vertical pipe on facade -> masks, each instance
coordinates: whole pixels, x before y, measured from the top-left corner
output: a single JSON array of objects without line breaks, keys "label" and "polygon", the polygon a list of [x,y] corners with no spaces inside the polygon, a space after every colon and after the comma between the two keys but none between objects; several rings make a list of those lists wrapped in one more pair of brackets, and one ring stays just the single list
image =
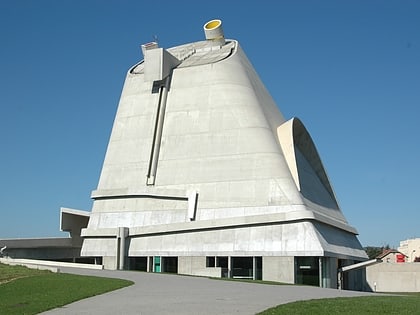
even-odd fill
[{"label": "vertical pipe on facade", "polygon": [[124,269],[125,259],[125,249],[126,233],[126,228],[124,227],[119,227],[118,230],[119,248],[119,270],[123,270]]},{"label": "vertical pipe on facade", "polygon": [[168,92],[169,88],[171,74],[165,80],[165,84],[161,87],[158,106],[156,123],[153,140],[151,158],[149,166],[149,172],[147,180],[147,185],[155,185],[155,179],[157,168],[158,161],[161,142],[162,136],[163,125],[165,113]]},{"label": "vertical pipe on facade", "polygon": [[120,245],[120,241],[119,232],[118,230],[116,237],[116,244],[115,261],[115,268],[116,270],[119,269],[120,263],[120,252],[121,250]]},{"label": "vertical pipe on facade", "polygon": [[322,261],[322,257],[320,257],[318,258],[319,278],[319,287],[324,287],[323,284],[323,270]]}]

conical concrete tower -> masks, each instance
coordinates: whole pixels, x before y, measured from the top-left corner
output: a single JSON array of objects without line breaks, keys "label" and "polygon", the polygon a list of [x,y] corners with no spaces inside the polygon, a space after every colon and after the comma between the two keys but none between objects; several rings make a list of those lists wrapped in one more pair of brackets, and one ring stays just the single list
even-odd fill
[{"label": "conical concrete tower", "polygon": [[259,278],[295,283],[308,283],[335,288],[337,281],[336,272],[340,265],[367,259],[357,237],[357,231],[348,224],[339,207],[331,185],[313,142],[301,121],[296,118],[286,121],[236,40],[225,40],[220,19],[204,24],[206,40],[164,49],[153,43],[142,45],[144,59],[128,71],[111,135],[97,189],[92,194],[94,202],[87,229],[82,230],[83,243],[82,256],[102,257],[105,268],[126,268],[200,275]]}]

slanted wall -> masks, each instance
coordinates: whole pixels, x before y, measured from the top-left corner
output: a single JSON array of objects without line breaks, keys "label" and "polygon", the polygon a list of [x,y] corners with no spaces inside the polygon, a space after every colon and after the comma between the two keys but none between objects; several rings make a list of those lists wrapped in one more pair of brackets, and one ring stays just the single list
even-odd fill
[{"label": "slanted wall", "polygon": [[[364,259],[365,255],[356,237],[356,230],[348,225],[337,204],[330,184],[312,141],[303,126],[295,122],[285,133],[280,128],[287,123],[237,42],[232,39],[219,43],[204,41],[178,46],[158,53],[146,52],[147,57],[160,56],[159,62],[153,64],[152,76],[146,76],[149,58],[131,68],[127,75],[97,189],[91,193],[94,201],[88,227],[81,232],[84,239],[82,255],[114,257],[121,256],[172,255],[179,256],[232,255],[275,256],[321,256],[328,255]],[[333,227],[341,241],[340,245],[335,244],[314,222]],[[120,227],[126,228],[128,240],[122,249],[118,233]],[[160,71],[158,66],[166,64],[165,57],[170,59],[170,68]],[[287,149],[283,145],[284,135],[291,146]]]}]

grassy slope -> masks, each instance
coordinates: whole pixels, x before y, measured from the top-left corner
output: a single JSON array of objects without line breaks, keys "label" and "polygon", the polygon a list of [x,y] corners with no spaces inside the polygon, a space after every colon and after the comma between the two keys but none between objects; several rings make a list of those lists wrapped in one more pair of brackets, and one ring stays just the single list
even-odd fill
[{"label": "grassy slope", "polygon": [[260,313],[260,315],[294,314],[309,314],[313,315],[322,314],[338,314],[342,315],[367,314],[420,314],[420,293],[403,296],[381,296],[365,297],[343,298],[313,300],[289,303],[272,308]]},{"label": "grassy slope", "polygon": [[[132,284],[132,282],[125,280],[82,276],[66,274],[55,274],[47,271],[33,270],[18,266],[7,266],[0,263],[0,314],[34,314],[64,305],[80,299],[118,289]],[[285,314],[338,314],[342,315],[349,314],[420,314],[420,293],[403,296],[384,296],[345,298],[325,299],[296,302],[282,305],[272,308],[260,313],[264,315]]]},{"label": "grassy slope", "polygon": [[13,267],[0,264],[0,314],[34,314],[54,308],[62,306],[81,299],[118,289],[133,284],[133,282],[125,280],[64,274],[57,274],[46,271],[32,270],[24,267],[14,266]]}]

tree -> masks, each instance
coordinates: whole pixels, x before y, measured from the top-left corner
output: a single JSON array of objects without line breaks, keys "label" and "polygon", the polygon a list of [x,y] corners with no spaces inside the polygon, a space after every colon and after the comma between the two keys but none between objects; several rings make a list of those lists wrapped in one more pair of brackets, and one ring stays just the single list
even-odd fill
[{"label": "tree", "polygon": [[381,247],[371,246],[364,247],[364,249],[366,252],[369,258],[370,259],[374,259],[382,253],[383,253],[384,250],[389,250],[390,248],[389,244],[384,246]]}]

